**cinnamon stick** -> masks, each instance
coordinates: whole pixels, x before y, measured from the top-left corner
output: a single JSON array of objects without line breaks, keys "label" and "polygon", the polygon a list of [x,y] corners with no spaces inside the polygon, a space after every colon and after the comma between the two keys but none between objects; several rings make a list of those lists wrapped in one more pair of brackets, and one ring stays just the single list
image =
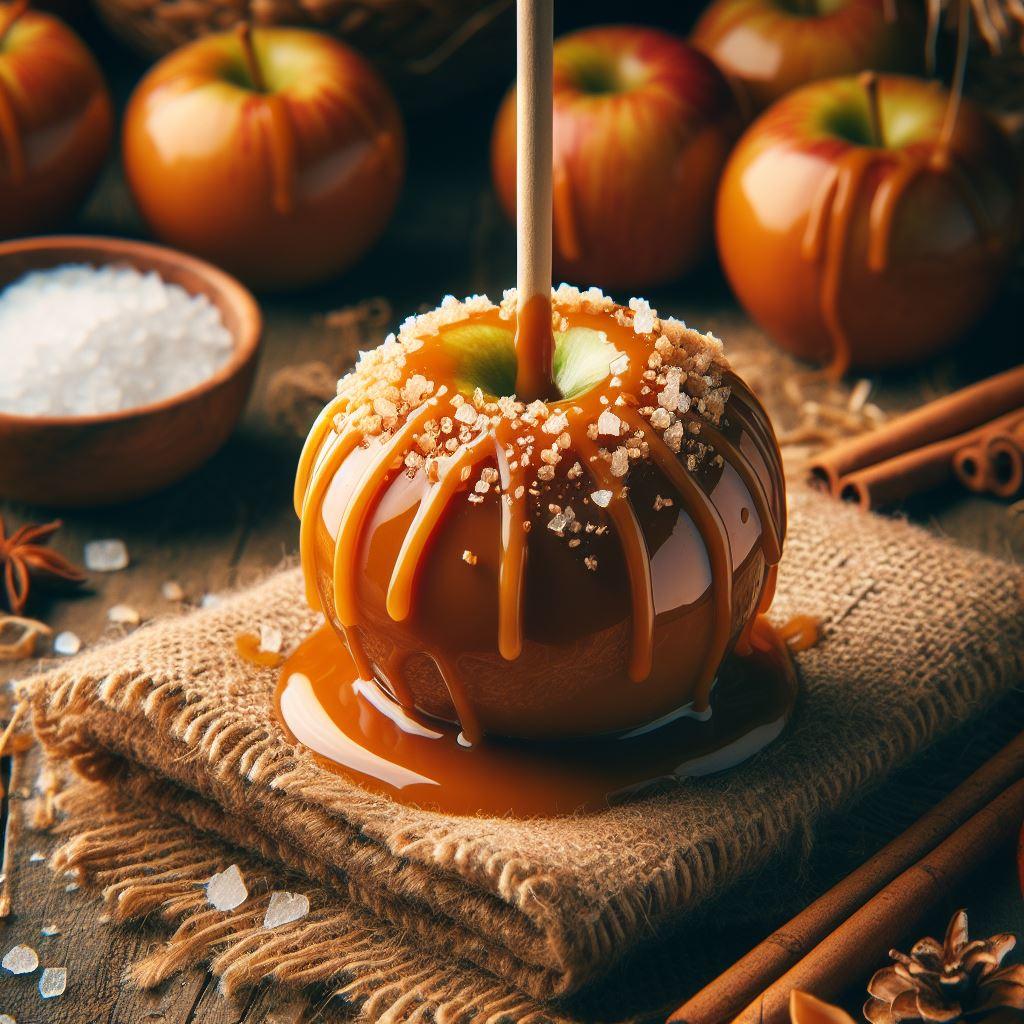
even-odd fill
[{"label": "cinnamon stick", "polygon": [[908,497],[939,487],[954,479],[957,454],[983,444],[988,438],[1012,429],[1024,420],[1024,408],[1018,408],[1009,413],[970,431],[916,448],[841,476],[837,482],[838,495],[844,500],[856,503],[866,509],[874,509],[898,503]]},{"label": "cinnamon stick", "polygon": [[839,924],[909,866],[916,862],[1015,780],[1024,775],[1024,733],[996,754],[907,830],[767,938],[679,1008],[670,1019],[673,1024],[718,1024],[728,1021],[811,950]]},{"label": "cinnamon stick", "polygon": [[814,992],[820,999],[835,999],[852,984],[886,961],[888,950],[920,926],[930,911],[992,854],[1015,840],[1024,814],[1024,779],[1012,785],[943,841],[938,847],[886,886],[736,1016],[732,1024],[783,1024],[788,1018],[790,993],[795,989]]},{"label": "cinnamon stick", "polygon": [[1024,405],[1024,366],[1019,366],[931,402],[907,414],[897,417],[878,429],[828,449],[811,462],[810,471],[814,478],[827,486],[831,493],[838,496],[840,479],[853,472],[936,442],[964,433]]},{"label": "cinnamon stick", "polygon": [[988,488],[995,496],[1003,498],[1012,498],[1019,492],[1024,484],[1024,424],[1018,424],[1014,430],[998,433],[988,439],[985,446],[985,455],[987,462],[987,474],[986,479]]}]

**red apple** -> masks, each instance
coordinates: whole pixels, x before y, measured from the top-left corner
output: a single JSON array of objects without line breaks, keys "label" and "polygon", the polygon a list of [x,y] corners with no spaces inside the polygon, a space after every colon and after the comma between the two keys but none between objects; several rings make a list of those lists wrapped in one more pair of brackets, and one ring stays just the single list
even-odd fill
[{"label": "red apple", "polygon": [[[713,199],[724,161],[739,131],[739,115],[726,81],[709,60],[680,39],[658,30],[626,26],[585,29],[557,40],[554,51],[554,269],[559,278],[616,289],[645,288],[682,276],[709,253],[711,247]],[[492,141],[492,170],[499,198],[511,219],[515,209],[515,97],[510,91],[498,113]]]},{"label": "red apple", "polygon": [[714,0],[698,21],[690,37],[693,44],[712,58],[732,83],[746,115],[751,116],[790,91],[809,82],[870,69],[878,71],[914,71],[921,63],[924,44],[919,17],[901,0],[875,0]]},{"label": "red apple", "polygon": [[351,49],[325,35],[297,29],[271,28],[206,36],[165,57],[147,74],[130,100],[124,127],[123,150],[127,180],[143,217],[158,239],[210,259],[258,288],[300,287],[338,274],[358,260],[383,231],[394,209],[404,176],[404,133],[396,103],[378,74]]},{"label": "red apple", "polygon": [[858,76],[813,83],[778,101],[750,127],[738,144],[723,174],[717,209],[717,236],[722,265],[741,303],[780,346],[803,358],[868,369],[907,363],[928,356],[956,340],[985,311],[1008,269],[1021,231],[1020,172],[1010,142],[993,120],[966,100],[961,105],[947,142],[943,141],[950,96],[937,84],[905,76],[879,76],[873,103],[871,83]]},{"label": "red apple", "polygon": [[25,4],[0,4],[0,238],[35,233],[60,224],[75,211],[92,187],[108,153],[113,133],[113,113],[109,94],[98,66],[80,39],[56,17],[25,9]]}]

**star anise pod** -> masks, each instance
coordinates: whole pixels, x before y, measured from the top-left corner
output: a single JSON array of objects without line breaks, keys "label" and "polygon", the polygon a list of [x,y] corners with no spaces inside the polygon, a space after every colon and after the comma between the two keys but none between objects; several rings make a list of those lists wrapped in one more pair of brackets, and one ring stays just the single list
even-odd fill
[{"label": "star anise pod", "polygon": [[1002,1010],[1024,1012],[1024,964],[1002,966],[1002,961],[1014,947],[1017,938],[1011,934],[1000,934],[985,940],[969,941],[966,911],[960,910],[953,916],[942,944],[932,938],[925,938],[916,943],[909,955],[893,950],[889,954],[896,963],[877,972],[868,985],[870,997],[864,1007],[864,1014],[872,1024],[899,1024],[904,1021],[928,1024],[949,1024]]},{"label": "star anise pod", "polygon": [[8,537],[3,517],[0,515],[0,566],[3,570],[3,585],[9,610],[16,615],[23,611],[28,599],[32,580],[36,578],[65,581],[71,583],[83,583],[86,577],[82,570],[45,545],[49,539],[63,524],[58,520],[44,524],[22,526]]}]

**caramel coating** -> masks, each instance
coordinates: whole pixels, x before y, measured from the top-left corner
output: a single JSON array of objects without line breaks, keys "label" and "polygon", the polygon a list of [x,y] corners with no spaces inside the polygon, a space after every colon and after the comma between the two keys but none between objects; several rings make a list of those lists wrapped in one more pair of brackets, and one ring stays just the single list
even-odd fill
[{"label": "caramel coating", "polygon": [[[644,302],[629,310],[596,293],[563,288],[554,294],[555,335],[587,342],[584,390],[530,406],[488,396],[452,354],[460,329],[487,330],[500,347],[513,315],[514,294],[499,308],[482,299],[453,303],[412,322],[339,385],[339,395],[311,431],[295,483],[309,596],[347,643],[363,675],[373,675],[404,706],[460,725],[470,743],[489,735],[549,739],[619,733],[651,723],[689,703],[705,708],[718,666],[769,599],[785,527],[785,494],[778,448],[766,416],[751,393],[728,368],[716,342],[669,320],[659,320]],[[576,381],[565,355],[563,382]]]}]

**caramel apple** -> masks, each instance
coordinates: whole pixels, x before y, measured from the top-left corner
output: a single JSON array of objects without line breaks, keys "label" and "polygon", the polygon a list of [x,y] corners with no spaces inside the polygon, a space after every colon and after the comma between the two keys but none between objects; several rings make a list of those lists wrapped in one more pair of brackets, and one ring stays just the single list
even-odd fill
[{"label": "caramel apple", "polygon": [[785,493],[778,447],[763,409],[726,362],[719,341],[654,313],[641,299],[622,307],[600,293],[562,286],[553,295],[551,328],[554,338],[551,393],[526,404],[516,398],[516,292],[496,306],[484,297],[444,301],[438,310],[406,321],[397,337],[363,356],[311,430],[298,467],[295,494],[308,596],[348,647],[362,680],[374,680],[406,713],[457,724],[466,743],[477,744],[486,736],[553,739],[615,734],[649,725],[684,708],[704,714],[722,661],[737,643],[748,649],[751,622],[770,600],[785,527]]},{"label": "caramel apple", "polygon": [[779,345],[801,358],[828,363],[836,375],[852,367],[871,369],[909,363],[934,354],[957,339],[984,313],[1008,270],[1020,235],[1020,171],[1009,139],[991,118],[967,100],[960,102],[936,84],[911,77],[866,75],[812,83],[777,102],[748,129],[727,163],[718,197],[717,232],[721,261],[735,293],[751,315]]},{"label": "caramel apple", "polygon": [[38,232],[61,224],[82,203],[104,164],[113,135],[113,108],[103,77],[93,57],[75,33],[54,16],[27,9],[25,3],[0,4],[0,238]]}]

